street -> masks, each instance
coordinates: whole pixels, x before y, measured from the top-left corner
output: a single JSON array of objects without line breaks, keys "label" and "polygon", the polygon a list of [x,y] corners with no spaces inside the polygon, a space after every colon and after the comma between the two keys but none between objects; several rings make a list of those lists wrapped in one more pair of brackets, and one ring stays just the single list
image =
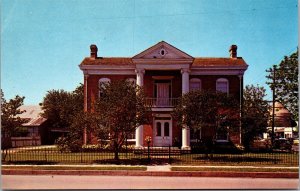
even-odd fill
[{"label": "street", "polygon": [[160,177],[138,176],[84,176],[44,175],[39,176],[29,175],[2,175],[2,189],[298,189],[299,183],[299,179],[269,178],[234,178],[212,177]]}]

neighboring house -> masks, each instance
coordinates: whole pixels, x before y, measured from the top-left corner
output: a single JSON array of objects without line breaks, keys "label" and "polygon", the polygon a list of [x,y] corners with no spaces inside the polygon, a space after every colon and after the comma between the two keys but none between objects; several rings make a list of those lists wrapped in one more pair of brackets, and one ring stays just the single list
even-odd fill
[{"label": "neighboring house", "polygon": [[[163,41],[158,43],[133,57],[98,57],[98,49],[96,45],[90,45],[91,52],[90,57],[84,58],[79,67],[83,71],[84,77],[84,105],[85,111],[91,111],[91,106],[94,101],[100,97],[99,84],[116,80],[125,79],[144,87],[147,96],[146,100],[148,105],[152,107],[152,120],[150,124],[139,126],[131,137],[137,147],[141,147],[146,146],[145,137],[148,136],[152,137],[151,146],[174,146],[175,142],[179,140],[183,149],[189,149],[192,142],[207,136],[212,133],[210,129],[204,129],[200,132],[191,132],[189,128],[179,128],[170,114],[173,110],[178,98],[183,94],[196,89],[220,91],[232,95],[241,103],[243,84],[243,76],[248,66],[242,58],[237,56],[237,45],[231,45],[229,52],[230,54],[228,58],[215,58],[193,57],[173,46]],[[229,134],[226,132],[219,132],[216,137],[218,141],[240,143],[240,132]],[[84,134],[84,144],[95,143],[91,135]]]},{"label": "neighboring house", "polygon": [[[275,138],[297,138],[298,136],[298,124],[293,120],[292,119],[292,114],[279,102],[275,102],[275,121],[274,128]],[[269,127],[267,127],[268,132],[272,132],[272,124],[270,121]],[[269,133],[264,133],[263,136],[263,138],[267,138],[271,136]],[[271,107],[270,111],[270,115],[271,117],[273,113],[273,109]]]},{"label": "neighboring house", "polygon": [[26,111],[18,116],[23,119],[25,119],[28,121],[21,126],[24,127],[27,129],[27,136],[19,137],[13,137],[11,138],[12,142],[12,147],[29,146],[45,144],[47,144],[47,138],[48,140],[47,134],[47,130],[46,119],[40,116],[40,114],[42,111],[41,107],[37,105],[24,105],[20,107],[20,111]]}]

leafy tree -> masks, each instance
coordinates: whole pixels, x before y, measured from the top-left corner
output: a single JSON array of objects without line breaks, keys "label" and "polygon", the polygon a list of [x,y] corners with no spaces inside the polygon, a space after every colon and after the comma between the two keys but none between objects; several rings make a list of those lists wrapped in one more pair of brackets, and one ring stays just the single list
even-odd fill
[{"label": "leafy tree", "polygon": [[57,128],[68,128],[72,124],[73,118],[77,113],[83,111],[83,86],[81,83],[74,91],[70,92],[69,92],[62,90],[50,90],[46,95],[41,105],[44,112],[42,114],[43,117],[47,118],[52,127]]},{"label": "leafy tree", "polygon": [[[186,94],[184,94],[179,103],[176,107],[173,113],[174,118],[178,121],[178,125],[182,127],[186,125],[190,128],[195,130],[199,130],[202,128],[209,128],[215,132],[219,130],[233,131],[238,130],[235,128],[239,126],[239,107],[236,99],[223,93],[217,93],[210,91],[205,91],[191,91]],[[214,134],[210,137],[207,137],[206,141],[209,146],[214,138],[216,138]]]},{"label": "leafy tree", "polygon": [[298,48],[297,51],[289,56],[285,56],[284,58],[279,65],[275,70],[275,83],[273,83],[274,77],[274,68],[271,68],[267,71],[270,72],[268,76],[266,76],[268,80],[267,84],[269,85],[271,89],[275,88],[276,96],[276,101],[278,101],[281,103],[292,113],[294,120],[298,120],[299,119],[298,108]]},{"label": "leafy tree", "polygon": [[148,118],[149,110],[145,105],[144,93],[143,93],[142,89],[137,86],[134,86],[131,82],[123,81],[115,81],[101,85],[100,90],[102,92],[101,97],[96,103],[95,108],[95,112],[96,118],[93,118],[99,123],[91,125],[93,126],[92,130],[97,137],[101,139],[106,139],[110,140],[113,149],[115,154],[114,157],[117,161],[119,158],[118,154],[124,143],[126,139],[127,135],[133,133],[137,127],[148,122]]},{"label": "leafy tree", "polygon": [[8,102],[5,100],[3,91],[1,89],[1,132],[3,137],[1,142],[2,144],[2,148],[4,148],[9,147],[10,143],[7,142],[7,138],[18,135],[19,133],[23,133],[20,131],[22,130],[21,125],[26,122],[28,121],[17,116],[25,112],[23,109],[23,112],[20,108],[23,104],[25,97],[22,97],[18,95],[15,96],[15,98],[9,100]]},{"label": "leafy tree", "polygon": [[262,87],[250,85],[247,85],[244,90],[243,97],[243,106],[242,129],[242,141],[244,146],[247,151],[249,148],[250,143],[254,140],[255,137],[267,131],[268,122],[269,118],[269,105],[267,101],[265,99],[266,94],[266,90]]}]

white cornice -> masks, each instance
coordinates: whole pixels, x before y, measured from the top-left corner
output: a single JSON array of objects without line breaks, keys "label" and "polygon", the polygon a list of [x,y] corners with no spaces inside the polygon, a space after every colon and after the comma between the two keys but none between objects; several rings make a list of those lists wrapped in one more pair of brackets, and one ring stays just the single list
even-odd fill
[{"label": "white cornice", "polygon": [[132,59],[133,63],[138,64],[169,64],[192,64],[194,59],[192,58],[174,58],[176,59],[168,58],[152,58],[142,59],[138,58],[134,59],[134,58]]},{"label": "white cornice", "polygon": [[138,69],[155,70],[179,70],[184,68],[185,69],[191,68],[189,64],[137,64],[136,67]]}]

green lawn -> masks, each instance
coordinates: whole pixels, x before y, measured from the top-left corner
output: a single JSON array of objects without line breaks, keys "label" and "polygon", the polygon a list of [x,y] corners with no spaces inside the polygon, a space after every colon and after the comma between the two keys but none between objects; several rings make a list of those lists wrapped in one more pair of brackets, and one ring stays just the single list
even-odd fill
[{"label": "green lawn", "polygon": [[[2,163],[29,164],[69,164],[73,163],[90,164],[94,163],[99,164],[118,164],[141,165],[149,164],[147,154],[134,154],[133,152],[123,153],[119,153],[119,161],[114,161],[114,153],[110,152],[94,152],[62,153],[57,150],[55,147],[49,148],[11,149],[6,155],[4,151],[2,154]],[[299,166],[299,155],[290,153],[246,153],[242,154],[215,154],[211,155],[201,154],[191,154],[171,155],[171,163],[175,165],[211,165],[246,166],[250,165],[253,166],[263,166],[267,165],[280,166]],[[151,156],[151,164],[162,164],[169,163],[168,154],[163,156]]]},{"label": "green lawn", "polygon": [[2,169],[7,170],[17,169],[18,170],[133,170],[146,171],[147,169],[147,167],[130,166],[126,167],[128,166],[2,166]]},{"label": "green lawn", "polygon": [[299,169],[289,168],[223,168],[225,167],[220,168],[204,167],[171,167],[171,170],[174,171],[223,171],[240,172],[299,172]]}]

